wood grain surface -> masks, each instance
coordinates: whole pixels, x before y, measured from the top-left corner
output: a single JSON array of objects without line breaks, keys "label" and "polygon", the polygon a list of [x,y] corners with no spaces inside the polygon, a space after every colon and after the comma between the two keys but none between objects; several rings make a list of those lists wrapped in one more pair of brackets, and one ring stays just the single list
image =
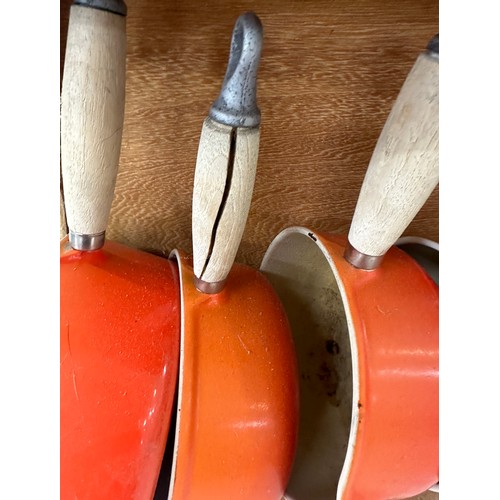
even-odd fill
[{"label": "wood grain surface", "polygon": [[[118,177],[107,235],[111,239],[152,252],[166,254],[176,247],[191,253],[191,199],[198,142],[203,121],[213,100],[217,97],[225,73],[233,25],[238,15],[247,10],[256,12],[264,25],[264,44],[259,75],[258,100],[262,115],[260,151],[253,198],[237,261],[258,267],[268,245],[279,231],[293,225],[305,225],[320,231],[347,233],[363,178],[378,137],[400,89],[418,54],[438,30],[438,0],[327,0],[184,1],[128,0],[127,37],[127,69],[125,123]],[[438,240],[438,191],[437,187],[405,233]],[[61,0],[61,70],[63,63],[70,0]]]}]

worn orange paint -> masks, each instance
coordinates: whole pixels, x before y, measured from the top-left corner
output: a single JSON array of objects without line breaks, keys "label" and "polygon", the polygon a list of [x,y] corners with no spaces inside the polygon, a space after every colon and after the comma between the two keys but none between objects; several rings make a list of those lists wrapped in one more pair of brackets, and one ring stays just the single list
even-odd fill
[{"label": "worn orange paint", "polygon": [[191,259],[181,252],[176,252],[181,269],[183,320],[181,366],[176,455],[172,499],[177,500],[216,498],[222,499],[233,498],[254,500],[277,499],[283,494],[290,474],[296,448],[299,416],[298,401],[298,370],[290,327],[283,308],[269,282],[261,273],[249,267],[234,264],[223,291],[215,295],[206,295],[196,291]]},{"label": "worn orange paint", "polygon": [[359,410],[354,451],[342,497],[343,500],[384,500],[388,498],[407,498],[422,492],[438,482],[439,428],[439,288],[414,260],[398,248],[392,247],[385,256],[381,266],[372,272],[355,269],[343,257],[346,241],[346,237],[323,233],[315,233],[333,261],[345,290],[358,352],[359,401],[355,402]]},{"label": "worn orange paint", "polygon": [[180,328],[180,305],[178,271],[173,261],[107,241],[102,250],[91,252],[78,252],[67,248],[67,242],[61,245],[60,272],[61,299],[60,304],[60,473],[61,499],[89,498],[94,499],[149,499],[153,497],[166,442],[178,373]]}]

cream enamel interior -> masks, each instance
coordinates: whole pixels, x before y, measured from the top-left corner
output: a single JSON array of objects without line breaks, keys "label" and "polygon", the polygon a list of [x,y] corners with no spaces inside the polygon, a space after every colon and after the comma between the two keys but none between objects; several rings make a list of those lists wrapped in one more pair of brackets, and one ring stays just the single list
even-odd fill
[{"label": "cream enamel interior", "polygon": [[171,500],[173,497],[177,467],[177,461],[179,450],[179,438],[181,418],[184,418],[182,411],[182,398],[184,383],[184,375],[185,357],[184,353],[185,335],[185,299],[183,291],[183,282],[185,278],[183,271],[183,266],[181,265],[182,255],[178,250],[173,250],[168,257],[177,261],[179,273],[180,296],[181,302],[181,324],[180,347],[178,393],[177,400],[173,405],[172,412],[176,412],[176,418],[175,437],[172,461],[172,466],[169,485],[168,500]]},{"label": "cream enamel interior", "polygon": [[300,380],[300,422],[297,454],[285,498],[289,500],[340,498],[345,486],[350,465],[357,431],[359,384],[357,370],[357,349],[351,333],[353,329],[343,288],[335,265],[327,251],[311,231],[305,228],[295,227],[281,232],[270,245],[261,265],[261,270],[271,282],[284,306],[292,328],[298,361]]}]

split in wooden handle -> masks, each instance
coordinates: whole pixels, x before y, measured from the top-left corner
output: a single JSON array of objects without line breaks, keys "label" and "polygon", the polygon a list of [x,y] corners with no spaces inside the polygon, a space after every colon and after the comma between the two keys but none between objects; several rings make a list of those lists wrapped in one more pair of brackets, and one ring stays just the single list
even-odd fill
[{"label": "split in wooden handle", "polygon": [[256,100],[256,80],[262,45],[262,26],[256,14],[248,12],[239,17],[234,27],[228,67],[220,95],[213,104],[203,124],[199,145],[194,182],[192,213],[193,261],[196,287],[204,293],[218,293],[223,289],[225,281],[234,262],[244,230],[250,206],[254,183],[259,149],[260,127],[260,114]]},{"label": "split in wooden handle", "polygon": [[124,116],[126,55],[126,5],[122,0],[78,0],[71,6],[61,96],[61,152],[64,199],[70,243],[76,250],[94,250],[102,247],[114,193],[121,145]]},{"label": "split in wooden handle", "polygon": [[61,240],[66,237],[68,233],[66,221],[66,216],[63,197],[62,186],[60,189],[60,238]]},{"label": "split in wooden handle", "polygon": [[348,237],[349,243],[344,257],[355,267],[366,269],[373,269],[379,266],[385,254],[401,235],[416,215],[437,185],[439,178],[438,162],[439,158],[438,123],[439,87],[438,74],[439,70],[438,37],[433,37],[427,51],[419,55],[400,92],[379,138],[367,170],[360,193]]}]

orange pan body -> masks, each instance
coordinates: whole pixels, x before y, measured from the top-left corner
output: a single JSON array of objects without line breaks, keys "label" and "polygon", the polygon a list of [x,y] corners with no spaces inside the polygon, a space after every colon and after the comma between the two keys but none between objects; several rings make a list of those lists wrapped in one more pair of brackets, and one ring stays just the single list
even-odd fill
[{"label": "orange pan body", "polygon": [[175,500],[220,499],[279,499],[284,492],[290,473],[296,448],[299,412],[298,407],[298,376],[296,358],[289,324],[283,308],[268,280],[259,272],[250,267],[234,264],[223,291],[214,295],[201,294],[195,287],[191,258],[179,252],[175,252],[180,266],[183,313],[178,412],[171,499]]},{"label": "orange pan body", "polygon": [[65,248],[62,242],[60,262],[60,483],[61,499],[149,499],[153,497],[166,443],[178,374],[180,327],[180,305],[178,272],[175,263],[166,259],[135,250],[113,242],[106,242],[102,250],[91,252],[80,252]]},{"label": "orange pan body", "polygon": [[[330,352],[320,353],[326,343],[318,343],[321,348],[309,347],[309,352],[299,354],[299,369],[305,381],[300,390],[306,392],[322,386],[314,377],[323,375],[323,385],[330,372],[321,369],[328,360],[314,370],[308,372],[307,361],[315,362],[319,355],[330,356],[332,371],[338,371],[330,380],[330,392],[319,396],[330,410],[333,419],[324,425],[323,445],[328,439],[328,434],[338,432],[345,425],[344,446],[322,448],[319,440],[315,451],[303,451],[307,443],[299,441],[298,462],[292,476],[288,499],[314,498],[315,475],[313,470],[307,475],[308,460],[316,460],[318,472],[324,463],[336,464],[338,477],[328,483],[328,470],[324,475],[324,497],[348,500],[386,500],[390,498],[407,498],[422,492],[438,482],[439,408],[439,296],[436,284],[411,257],[396,247],[391,248],[378,269],[371,271],[356,270],[343,257],[347,240],[345,236],[314,232],[305,228],[290,228],[279,234],[266,253],[261,268],[276,286],[288,312],[298,347],[313,330],[294,328],[293,321],[301,318],[290,307],[301,286],[310,286],[313,301],[320,297],[316,290],[337,289],[338,301],[330,299],[316,315],[326,317],[321,340],[325,339]],[[301,425],[312,427],[319,421],[315,414],[301,418]],[[307,293],[302,294],[303,315],[312,306]],[[341,383],[350,388],[348,407],[341,399],[348,397],[340,388]],[[345,418],[333,421],[344,403]],[[311,494],[305,497],[293,491],[302,492],[308,487]],[[341,359],[350,350],[350,361]],[[343,442],[336,436],[331,442]],[[328,338],[337,335],[335,343]]]}]

